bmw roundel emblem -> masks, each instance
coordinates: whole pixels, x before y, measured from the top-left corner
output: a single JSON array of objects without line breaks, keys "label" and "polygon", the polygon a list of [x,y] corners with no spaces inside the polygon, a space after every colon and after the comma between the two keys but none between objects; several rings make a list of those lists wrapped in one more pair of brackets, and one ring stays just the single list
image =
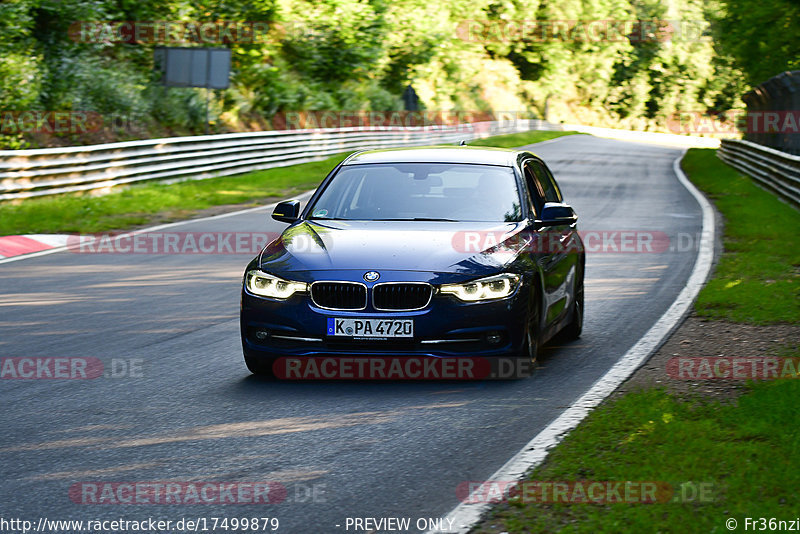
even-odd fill
[{"label": "bmw roundel emblem", "polygon": [[375,271],[370,271],[365,273],[363,277],[365,281],[369,282],[373,282],[377,281],[380,277],[379,273]]}]

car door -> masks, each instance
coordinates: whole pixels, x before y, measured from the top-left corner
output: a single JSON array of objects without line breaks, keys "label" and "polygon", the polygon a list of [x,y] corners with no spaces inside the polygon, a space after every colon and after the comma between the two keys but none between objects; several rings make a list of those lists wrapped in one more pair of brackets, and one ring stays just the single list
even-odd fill
[{"label": "car door", "polygon": [[[540,260],[544,273],[545,299],[545,317],[549,326],[562,319],[568,312],[571,299],[570,284],[574,276],[577,263],[577,254],[575,254],[576,224],[562,224],[562,225],[542,227],[539,231],[539,240]],[[530,159],[525,162],[526,181],[531,180],[535,193],[534,204],[538,215],[546,202],[562,203],[563,198],[551,172],[541,160]]]}]

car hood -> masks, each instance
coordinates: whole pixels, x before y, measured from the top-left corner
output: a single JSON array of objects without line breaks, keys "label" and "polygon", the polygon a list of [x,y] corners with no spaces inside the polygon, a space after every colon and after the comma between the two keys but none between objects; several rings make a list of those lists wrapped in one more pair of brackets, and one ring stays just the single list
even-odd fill
[{"label": "car hood", "polygon": [[465,273],[477,274],[497,270],[515,259],[521,249],[518,245],[508,247],[495,245],[516,240],[510,239],[524,229],[523,223],[510,223],[391,221],[302,221],[287,228],[280,236],[265,247],[260,258],[261,268],[277,274],[300,271],[341,270],[381,270]]}]

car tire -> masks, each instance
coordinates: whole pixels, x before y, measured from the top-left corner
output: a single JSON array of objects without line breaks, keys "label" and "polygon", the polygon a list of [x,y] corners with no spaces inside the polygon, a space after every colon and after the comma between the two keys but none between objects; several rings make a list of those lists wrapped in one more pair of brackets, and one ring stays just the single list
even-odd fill
[{"label": "car tire", "polygon": [[562,331],[564,340],[576,340],[581,336],[583,323],[584,309],[584,278],[581,270],[576,277],[576,284],[572,308],[572,317],[569,324]]},{"label": "car tire", "polygon": [[244,360],[248,369],[252,374],[263,377],[274,377],[273,366],[274,358],[262,357],[257,357],[246,352],[244,354]]},{"label": "car tire", "polygon": [[541,344],[540,339],[540,313],[541,305],[538,291],[537,290],[532,298],[533,303],[530,309],[528,317],[528,328],[526,334],[525,340],[519,354],[516,369],[519,369],[519,378],[524,378],[528,377],[533,373],[539,356]]}]

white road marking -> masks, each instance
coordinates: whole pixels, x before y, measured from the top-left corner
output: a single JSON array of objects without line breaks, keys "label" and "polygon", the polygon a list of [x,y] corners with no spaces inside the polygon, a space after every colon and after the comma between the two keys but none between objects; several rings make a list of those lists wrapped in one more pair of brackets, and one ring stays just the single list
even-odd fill
[{"label": "white road marking", "polygon": [[[686,153],[686,149],[673,163],[673,169],[679,180],[698,202],[702,211],[702,230],[699,250],[693,270],[684,288],[670,307],[648,331],[610,370],[558,417],[531,440],[509,461],[489,477],[489,481],[515,481],[520,479],[530,470],[541,464],[551,450],[595,408],[623,382],[637,370],[679,324],[689,312],[691,306],[708,277],[713,263],[715,230],[714,211],[710,204],[685,175],[680,167],[680,162]],[[448,532],[466,533],[480,520],[483,514],[491,508],[491,504],[478,502],[487,493],[478,488],[444,518],[458,530]],[[443,531],[432,530],[427,534],[438,534]]]},{"label": "white road marking", "polygon": [[[278,202],[270,204],[206,217],[173,222],[128,232],[124,234],[120,234],[120,237],[131,236],[183,225],[230,217],[247,213],[264,210],[268,210],[275,207]],[[69,246],[63,245],[55,248],[33,253],[1,259],[0,264],[23,260],[36,257],[62,252],[68,250]],[[62,241],[66,243],[68,235],[63,235],[51,234],[47,236],[53,241]],[[311,190],[294,197],[299,200],[303,200],[308,197],[315,191]]]}]

